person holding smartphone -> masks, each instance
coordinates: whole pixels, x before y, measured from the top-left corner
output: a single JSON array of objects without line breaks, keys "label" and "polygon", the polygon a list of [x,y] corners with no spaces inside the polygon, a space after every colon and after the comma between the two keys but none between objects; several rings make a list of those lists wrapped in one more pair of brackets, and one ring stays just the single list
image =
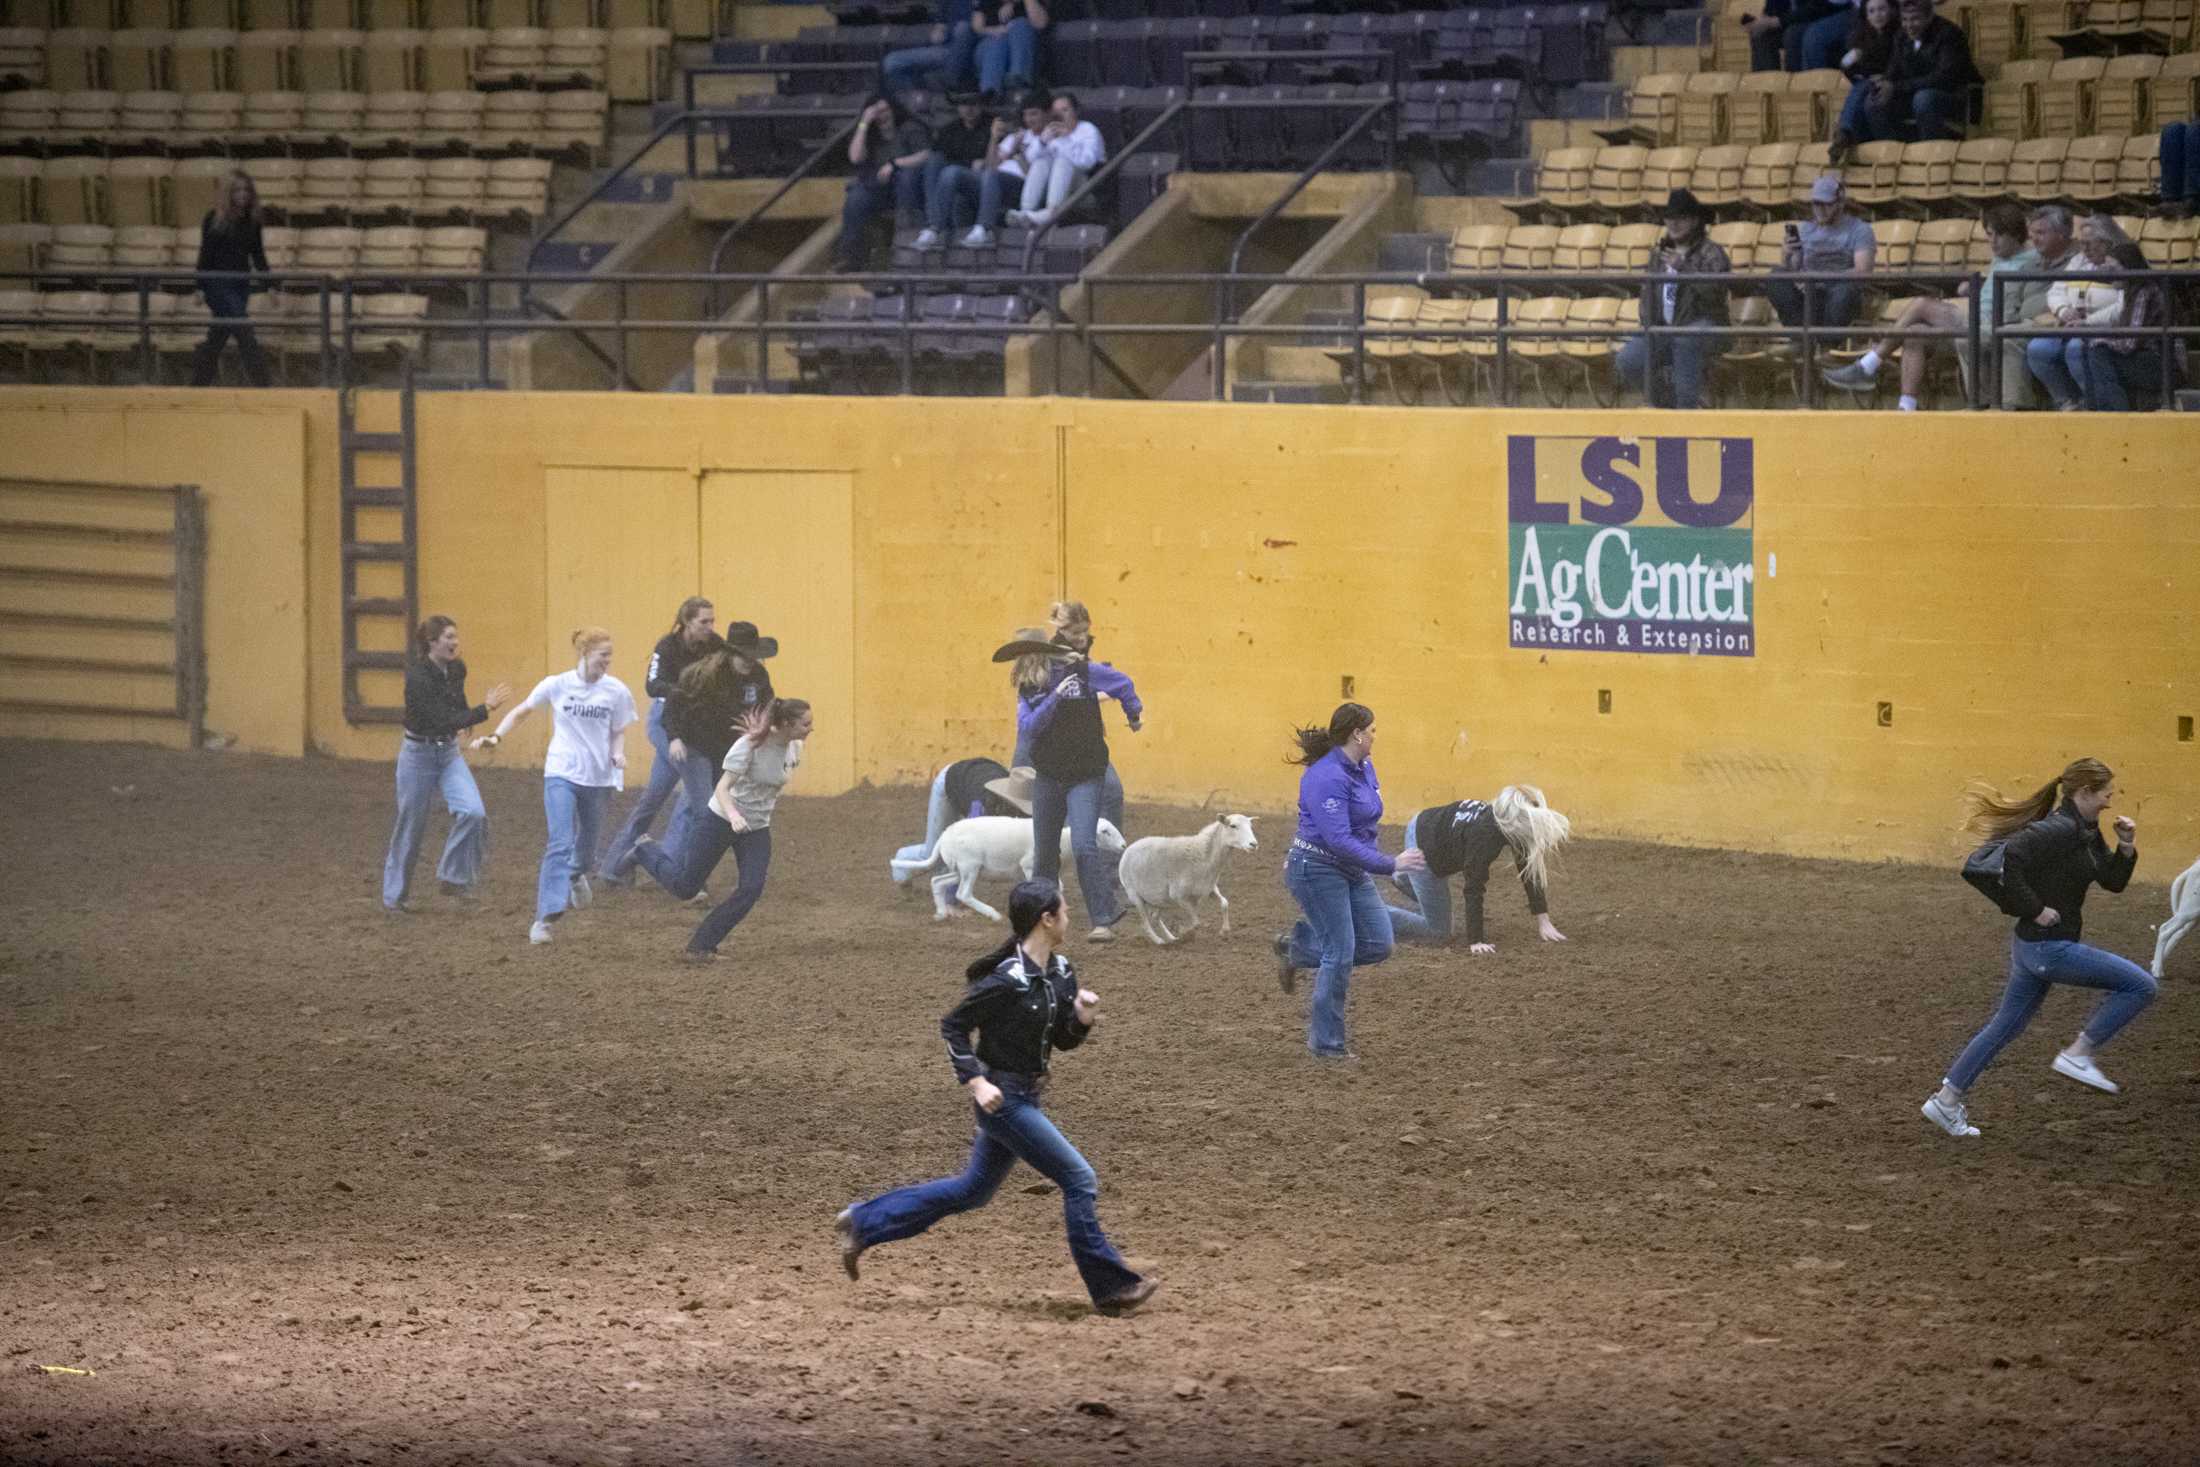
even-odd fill
[{"label": "person holding smartphone", "polygon": [[[1814,272],[1850,272],[1860,277],[1870,275],[1876,258],[1876,239],[1869,224],[1848,211],[1846,190],[1838,172],[1821,174],[1812,184],[1810,221],[1786,225],[1784,250],[1776,273]],[[1810,294],[1811,324],[1821,327],[1846,327],[1855,320],[1863,300],[1863,281],[1801,284],[1775,278],[1765,292],[1784,325],[1797,326],[1804,324],[1806,289]]]},{"label": "person holding smartphone", "polygon": [[1635,386],[1651,406],[1692,409],[1704,406],[1704,388],[1711,360],[1724,348],[1724,338],[1717,332],[1729,322],[1728,286],[1712,283],[1688,285],[1681,278],[1688,275],[1717,275],[1731,272],[1730,256],[1706,234],[1710,211],[1690,190],[1673,190],[1663,210],[1665,233],[1653,255],[1650,276],[1641,291],[1641,319],[1645,325],[1691,328],[1691,336],[1646,333],[1629,339],[1620,349],[1616,365],[1621,380]]}]

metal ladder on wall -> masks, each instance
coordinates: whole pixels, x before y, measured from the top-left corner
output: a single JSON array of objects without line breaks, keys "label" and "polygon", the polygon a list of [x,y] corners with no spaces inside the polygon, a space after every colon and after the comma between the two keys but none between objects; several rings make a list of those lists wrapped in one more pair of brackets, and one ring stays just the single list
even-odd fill
[{"label": "metal ladder on wall", "polygon": [[[412,374],[408,367],[397,397],[397,430],[369,430],[360,426],[357,389],[347,388],[340,395],[340,538],[344,717],[351,724],[401,724],[404,714],[401,690],[395,702],[370,701],[362,687],[362,674],[389,673],[403,677],[411,635],[418,619],[415,398]],[[384,627],[397,623],[396,652],[362,646],[361,628]],[[388,460],[395,460],[397,483],[390,484]],[[400,594],[387,583],[401,577]],[[386,635],[372,639],[386,647],[391,639]],[[388,534],[394,518],[395,539]],[[396,567],[394,574],[377,568]]]}]

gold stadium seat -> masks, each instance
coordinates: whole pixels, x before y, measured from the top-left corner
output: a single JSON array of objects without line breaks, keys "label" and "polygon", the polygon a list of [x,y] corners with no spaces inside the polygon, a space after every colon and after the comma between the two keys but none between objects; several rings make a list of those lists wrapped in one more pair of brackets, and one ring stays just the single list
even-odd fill
[{"label": "gold stadium seat", "polygon": [[2130,240],[2137,241],[2143,231],[2145,220],[2144,216],[2133,214],[2118,214],[2111,216],[2117,225]]},{"label": "gold stadium seat", "polygon": [[1766,143],[1749,148],[1745,154],[1740,193],[1743,202],[1757,208],[1782,208],[1791,201],[1798,146],[1792,143]]},{"label": "gold stadium seat", "polygon": [[1830,160],[1830,148],[1826,142],[1811,142],[1798,145],[1793,178],[1793,192],[1790,202],[1808,205],[1810,192],[1817,177],[1834,170]]},{"label": "gold stadium seat", "polygon": [[238,0],[238,28],[243,32],[292,30],[298,26],[297,8],[293,0]]},{"label": "gold stadium seat", "polygon": [[1364,361],[1367,369],[1363,389],[1387,383],[1402,402],[1418,400],[1418,391],[1400,392],[1395,367],[1412,356],[1418,343],[1411,337],[1391,333],[1415,326],[1425,295],[1420,290],[1408,287],[1368,293],[1362,317],[1362,346],[1348,340],[1327,352],[1348,387],[1357,362]]},{"label": "gold stadium seat", "polygon": [[301,90],[299,56],[303,35],[295,29],[247,31],[240,36],[237,51],[235,88],[248,93],[292,93]]},{"label": "gold stadium seat", "polygon": [[1713,208],[1721,208],[1740,203],[1749,149],[1736,143],[1702,149],[1692,175],[1692,188],[1701,203]]},{"label": "gold stadium seat", "polygon": [[1985,86],[1983,126],[1992,135],[2023,141],[2037,135],[2037,95],[2039,87],[2048,80],[2053,68],[2050,62],[2013,61],[2004,64]]},{"label": "gold stadium seat", "polygon": [[360,91],[332,91],[306,92],[302,120],[297,136],[308,141],[346,147],[366,126],[367,95]]},{"label": "gold stadium seat", "polygon": [[541,74],[552,80],[573,83],[600,90],[606,83],[610,37],[608,32],[588,25],[551,29]]},{"label": "gold stadium seat", "polygon": [[2120,135],[2093,135],[2072,139],[2065,155],[2061,183],[2062,196],[2084,204],[2105,204],[2118,197],[2120,170],[2126,139]]},{"label": "gold stadium seat", "polygon": [[303,161],[289,158],[270,157],[252,160],[248,168],[263,202],[267,207],[283,212],[303,208],[306,202]]},{"label": "gold stadium seat", "polygon": [[0,155],[0,226],[34,222],[37,217],[37,181],[41,172],[41,160],[18,155]]},{"label": "gold stadium seat", "polygon": [[1785,232],[1790,220],[1768,219],[1756,225],[1757,235],[1753,258],[1753,268],[1769,271],[1778,267],[1783,257]]},{"label": "gold stadium seat", "polygon": [[1555,405],[1562,399],[1546,369],[1555,367],[1563,357],[1563,339],[1549,333],[1565,329],[1573,301],[1565,296],[1540,296],[1518,303],[1509,314],[1508,326],[1512,333],[1509,346],[1516,387],[1523,369],[1546,404]]},{"label": "gold stadium seat", "polygon": [[332,31],[350,30],[356,27],[359,19],[355,0],[294,0],[296,23],[301,29]]},{"label": "gold stadium seat", "polygon": [[1592,203],[1591,186],[1598,149],[1586,147],[1554,149],[1546,153],[1539,164],[1537,179],[1538,196],[1543,203],[1560,210],[1573,210],[1588,207]]},{"label": "gold stadium seat", "polygon": [[359,212],[374,215],[392,215],[410,218],[418,209],[424,197],[427,166],[422,160],[406,157],[389,157],[367,160],[361,181],[357,204]]},{"label": "gold stadium seat", "polygon": [[476,6],[473,0],[422,0],[420,24],[429,30],[464,28],[476,25]]},{"label": "gold stadium seat", "polygon": [[304,130],[305,94],[292,91],[267,91],[247,93],[239,129],[239,141],[259,146],[282,147]]},{"label": "gold stadium seat", "polygon": [[1877,246],[1874,268],[1879,271],[1905,271],[1911,268],[1911,260],[1921,224],[1915,219],[1882,218],[1873,221],[1872,230]]},{"label": "gold stadium seat", "polygon": [[1846,91],[1846,78],[1836,69],[1817,69],[1789,75],[1787,88],[1776,96],[1777,141],[1799,145],[1828,142],[1838,110],[1839,99]]},{"label": "gold stadium seat", "polygon": [[30,288],[21,288],[0,280],[0,350],[20,360],[22,374],[28,379],[32,372],[32,353],[37,337],[36,319],[41,309],[41,292]]},{"label": "gold stadium seat", "polygon": [[535,25],[537,21],[536,0],[477,0],[478,12],[482,24],[492,29],[526,27]]},{"label": "gold stadium seat", "polygon": [[599,90],[570,89],[545,94],[543,124],[535,144],[535,151],[548,155],[580,150],[591,162],[604,144],[608,115],[609,95]]},{"label": "gold stadium seat", "polygon": [[2158,196],[2160,189],[2160,162],[2158,137],[2154,134],[2142,133],[2127,138],[2119,162],[2117,190],[2120,195],[2134,199],[2149,199]]},{"label": "gold stadium seat", "polygon": [[263,229],[263,244],[272,270],[278,272],[296,270],[302,230],[288,226],[271,226]]},{"label": "gold stadium seat", "polygon": [[170,226],[175,222],[173,212],[174,162],[166,157],[138,157],[115,158],[109,165],[107,187],[108,208],[107,221],[119,227],[142,226]]},{"label": "gold stadium seat", "polygon": [[474,142],[475,151],[489,153],[526,151],[539,139],[544,127],[544,93],[528,90],[493,91],[486,95],[483,125]]},{"label": "gold stadium seat", "polygon": [[338,274],[348,273],[356,267],[363,238],[362,230],[349,227],[318,227],[302,230],[299,235],[295,266],[298,270]]},{"label": "gold stadium seat", "polygon": [[716,24],[716,8],[712,0],[666,0],[664,24],[668,26],[675,36],[682,38],[707,39],[712,35]]},{"label": "gold stadium seat", "polygon": [[0,27],[0,90],[10,83],[17,87],[43,87],[46,75],[46,29],[18,26]]},{"label": "gold stadium seat", "polygon": [[371,33],[389,30],[420,29],[424,27],[423,8],[419,0],[364,0],[360,7],[359,27]]},{"label": "gold stadium seat", "polygon": [[112,256],[115,268],[126,270],[163,270],[169,267],[173,254],[174,229],[156,225],[136,225],[117,228]]},{"label": "gold stadium seat", "polygon": [[31,222],[0,224],[0,272],[21,273],[40,269],[51,244],[53,231],[51,226]]},{"label": "gold stadium seat", "polygon": [[171,91],[140,91],[122,94],[119,99],[115,124],[108,134],[107,143],[111,149],[135,149],[142,146],[165,149],[172,145],[181,131],[184,99],[181,94]]},{"label": "gold stadium seat", "polygon": [[363,191],[365,163],[349,156],[307,159],[304,164],[301,212],[325,217],[349,215]]},{"label": "gold stadium seat", "polygon": [[419,145],[425,147],[470,149],[484,127],[486,94],[468,89],[431,92],[427,96],[417,137]]},{"label": "gold stadium seat", "polygon": [[109,61],[106,85],[116,91],[167,90],[172,57],[173,33],[165,29],[132,27],[109,32],[107,46]]},{"label": "gold stadium seat", "polygon": [[306,30],[297,50],[298,64],[297,77],[299,89],[308,92],[357,93],[362,90],[364,32],[346,29]]},{"label": "gold stadium seat", "polygon": [[43,88],[0,92],[0,144],[13,145],[28,143],[43,144],[53,136],[57,127],[61,101],[60,94]]},{"label": "gold stadium seat", "polygon": [[86,374],[92,373],[96,336],[108,311],[108,295],[96,290],[66,290],[46,293],[40,300],[40,322],[32,342],[33,353],[81,357]]},{"label": "gold stadium seat", "polygon": [[2030,203],[2052,202],[2060,197],[2063,162],[2071,143],[2068,136],[2032,139],[2018,143],[2012,152],[2008,176],[2008,188],[2018,199]]},{"label": "gold stadium seat", "polygon": [[377,272],[416,273],[421,269],[423,231],[413,226],[384,226],[367,230],[362,241],[356,268],[362,273]]},{"label": "gold stadium seat", "polygon": [[1992,76],[1998,68],[2011,61],[2022,59],[2029,37],[2020,13],[2022,6],[2009,0],[1960,0],[1942,13],[1963,28],[1970,40],[1975,64],[1983,75]]},{"label": "gold stadium seat", "polygon": [[41,221],[58,227],[105,224],[107,215],[107,163],[103,158],[72,156],[45,160],[38,191]]},{"label": "gold stadium seat", "polygon": [[239,165],[226,157],[199,157],[179,160],[172,181],[174,218],[179,227],[196,227],[206,214],[215,207],[228,177]]},{"label": "gold stadium seat", "polygon": [[1452,272],[1463,274],[1486,274],[1502,269],[1504,246],[1508,231],[1507,226],[1485,224],[1461,226],[1454,230],[1450,244],[1449,267]]},{"label": "gold stadium seat", "polygon": [[1638,146],[1609,146],[1595,150],[1589,189],[1591,203],[1602,209],[1624,211],[1638,207],[1643,201],[1643,174],[1648,162],[1649,149]]},{"label": "gold stadium seat", "polygon": [[1408,341],[1409,354],[1387,356],[1383,362],[1385,384],[1394,398],[1403,403],[1417,403],[1423,395],[1423,381],[1432,376],[1452,401],[1466,402],[1465,335],[1476,303],[1460,299],[1430,299],[1421,301],[1412,325],[1418,334]]},{"label": "gold stadium seat", "polygon": [[2006,196],[2009,168],[2016,144],[2007,138],[1972,138],[1959,143],[1952,170],[1951,190],[1955,197],[1978,205]]},{"label": "gold stadium seat", "polygon": [[416,91],[380,91],[368,93],[362,128],[355,138],[356,146],[369,149],[409,148],[425,128],[427,95]]},{"label": "gold stadium seat", "polygon": [[1537,225],[1517,225],[1508,231],[1499,266],[1505,271],[1549,272],[1552,268],[1561,230],[1557,226]]},{"label": "gold stadium seat", "polygon": [[59,98],[56,118],[51,134],[53,140],[64,142],[101,142],[118,125],[121,99],[118,93],[108,90],[81,90],[64,93]]},{"label": "gold stadium seat", "polygon": [[599,0],[540,0],[539,18],[542,25],[553,30],[595,27],[605,23]]},{"label": "gold stadium seat", "polygon": [[1560,382],[1557,406],[1564,406],[1571,398],[1570,383],[1577,372],[1584,394],[1596,405],[1610,407],[1616,399],[1613,365],[1621,343],[1639,327],[1639,317],[1632,325],[1623,320],[1626,305],[1640,303],[1608,295],[1580,297],[1571,303],[1565,324],[1569,330],[1602,332],[1600,336],[1563,339],[1558,346],[1566,371],[1549,374]]},{"label": "gold stadium seat", "polygon": [[2140,52],[2110,59],[2094,89],[2092,127],[2099,133],[2132,133],[2141,131],[2152,125],[2148,107],[2150,93],[2162,69],[2162,57]]},{"label": "gold stadium seat", "polygon": [[2152,266],[2163,269],[2191,269],[2200,255],[2200,218],[2174,219],[2149,217],[2142,226],[2139,241]]},{"label": "gold stadium seat", "polygon": [[183,94],[237,90],[239,33],[233,29],[208,27],[181,30],[174,33],[171,55],[170,75],[173,88]]},{"label": "gold stadium seat", "polygon": [[1682,73],[1655,73],[1639,78],[1628,92],[1628,122],[1631,129],[1657,146],[1671,145],[1677,140],[1681,97],[1689,78]]},{"label": "gold stadium seat", "polygon": [[550,32],[533,26],[513,26],[489,30],[487,41],[475,59],[474,80],[477,85],[493,86],[525,83],[546,75]]},{"label": "gold stadium seat", "polygon": [[1631,223],[1613,227],[1606,240],[1602,268],[1607,271],[1647,271],[1653,252],[1665,232],[1661,223]]},{"label": "gold stadium seat", "polygon": [[422,213],[429,216],[473,216],[486,213],[489,163],[475,158],[437,158],[429,160],[423,195]]},{"label": "gold stadium seat", "polygon": [[647,102],[664,99],[670,92],[670,68],[673,38],[671,31],[656,26],[624,26],[611,30],[606,84],[614,101]]},{"label": "gold stadium seat", "polygon": [[1941,271],[1960,273],[1968,268],[1973,235],[1978,222],[1968,218],[1929,219],[1920,224],[1912,250],[1911,267],[1919,271]]},{"label": "gold stadium seat", "polygon": [[416,29],[377,29],[366,34],[362,50],[362,76],[364,89],[371,94],[416,92],[422,90],[428,32]]},{"label": "gold stadium seat", "polygon": [[230,91],[187,94],[183,100],[177,135],[187,145],[227,145],[242,129],[246,99],[242,93]]},{"label": "gold stadium seat", "polygon": [[1788,91],[1788,74],[1778,70],[1744,73],[1728,102],[1726,142],[1750,147],[1778,141],[1779,135],[1779,101]]},{"label": "gold stadium seat", "polygon": [[1742,272],[1754,269],[1760,225],[1757,221],[1736,221],[1711,226],[1707,233],[1710,239],[1727,252],[1733,271]]},{"label": "gold stadium seat", "polygon": [[1645,162],[1641,187],[1643,199],[1654,206],[1661,206],[1672,190],[1689,187],[1695,170],[1700,149],[1691,145],[1651,149]]},{"label": "gold stadium seat", "polygon": [[488,42],[488,31],[476,27],[466,26],[434,29],[430,31],[423,58],[423,71],[419,87],[431,93],[472,88],[477,57]]},{"label": "gold stadium seat", "polygon": [[474,226],[441,226],[425,230],[422,246],[422,267],[430,272],[451,273],[474,273],[482,270],[486,258],[487,232]]},{"label": "gold stadium seat", "polygon": [[45,260],[49,269],[100,271],[111,267],[115,230],[103,224],[56,224]]},{"label": "gold stadium seat", "polygon": [[1697,73],[1689,77],[1680,98],[1678,124],[1674,141],[1678,144],[1702,147],[1716,146],[1726,141],[1730,98],[1739,87],[1741,75],[1729,72],[1709,71]]},{"label": "gold stadium seat", "polygon": [[2166,57],[2149,90],[2149,110],[2148,125],[2158,129],[2177,122],[2189,122],[2200,116],[2200,53],[2187,52]]},{"label": "gold stadium seat", "polygon": [[1953,199],[1955,165],[1960,146],[1958,142],[1946,140],[1912,142],[1904,146],[1899,159],[1894,187],[1900,202],[1929,214]]},{"label": "gold stadium seat", "polygon": [[613,28],[630,27],[661,27],[667,24],[667,9],[665,0],[607,0],[605,22]]},{"label": "gold stadium seat", "polygon": [[1843,170],[1844,182],[1851,201],[1867,208],[1891,202],[1896,196],[1900,162],[1905,145],[1898,141],[1863,143],[1849,155]]},{"label": "gold stadium seat", "polygon": [[77,27],[51,30],[47,35],[45,51],[45,86],[59,93],[111,89],[111,63],[108,31]]},{"label": "gold stadium seat", "polygon": [[1562,227],[1552,252],[1551,267],[1554,271],[1582,274],[1593,273],[1603,268],[1606,247],[1612,227],[1599,223],[1586,223]]},{"label": "gold stadium seat", "polygon": [[2035,85],[2035,124],[2038,135],[2077,135],[2090,131],[2095,89],[2106,69],[2106,58],[2082,55],[2052,63],[2047,77]]}]

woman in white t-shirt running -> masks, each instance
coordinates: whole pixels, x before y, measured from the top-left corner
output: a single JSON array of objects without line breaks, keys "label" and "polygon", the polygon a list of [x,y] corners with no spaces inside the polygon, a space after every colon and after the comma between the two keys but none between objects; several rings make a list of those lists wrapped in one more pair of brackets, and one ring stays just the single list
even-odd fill
[{"label": "woman in white t-shirt running", "polygon": [[536,914],[529,935],[531,943],[548,943],[552,938],[551,925],[570,907],[587,907],[593,896],[586,873],[592,869],[603,818],[613,791],[623,786],[625,729],[637,720],[636,704],[628,687],[608,673],[613,651],[611,633],[595,626],[573,632],[572,643],[578,658],[576,669],[545,678],[501,720],[494,733],[474,742],[474,747],[493,747],[535,707],[550,707],[554,730],[546,754],[544,793],[548,838],[539,874]]}]

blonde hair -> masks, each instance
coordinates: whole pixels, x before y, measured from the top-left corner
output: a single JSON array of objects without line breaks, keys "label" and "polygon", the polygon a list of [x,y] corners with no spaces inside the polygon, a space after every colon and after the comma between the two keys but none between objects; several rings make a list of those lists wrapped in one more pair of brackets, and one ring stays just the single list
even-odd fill
[{"label": "blonde hair", "polygon": [[2063,798],[2078,792],[2106,788],[2113,780],[2113,772],[2103,762],[2088,757],[2072,761],[2059,775],[2028,796],[2010,799],[1983,781],[1973,783],[1964,793],[1963,800],[1968,812],[1962,828],[2000,841],[2054,812]]},{"label": "blonde hair", "polygon": [[571,635],[571,644],[577,655],[584,658],[597,647],[610,643],[613,639],[609,631],[599,626],[588,626],[575,630]]},{"label": "blonde hair", "polygon": [[[1016,659],[1012,666],[1011,677],[1012,687],[1019,692],[1045,687],[1053,659],[1046,654],[1027,654]],[[1014,632],[1012,640],[1046,642],[1050,636],[1046,629],[1035,627],[1020,627]]]},{"label": "blonde hair", "polygon": [[1549,857],[1572,836],[1570,818],[1550,808],[1541,789],[1533,785],[1506,785],[1490,803],[1497,825],[1519,860],[1522,883],[1541,887],[1547,884]]}]

